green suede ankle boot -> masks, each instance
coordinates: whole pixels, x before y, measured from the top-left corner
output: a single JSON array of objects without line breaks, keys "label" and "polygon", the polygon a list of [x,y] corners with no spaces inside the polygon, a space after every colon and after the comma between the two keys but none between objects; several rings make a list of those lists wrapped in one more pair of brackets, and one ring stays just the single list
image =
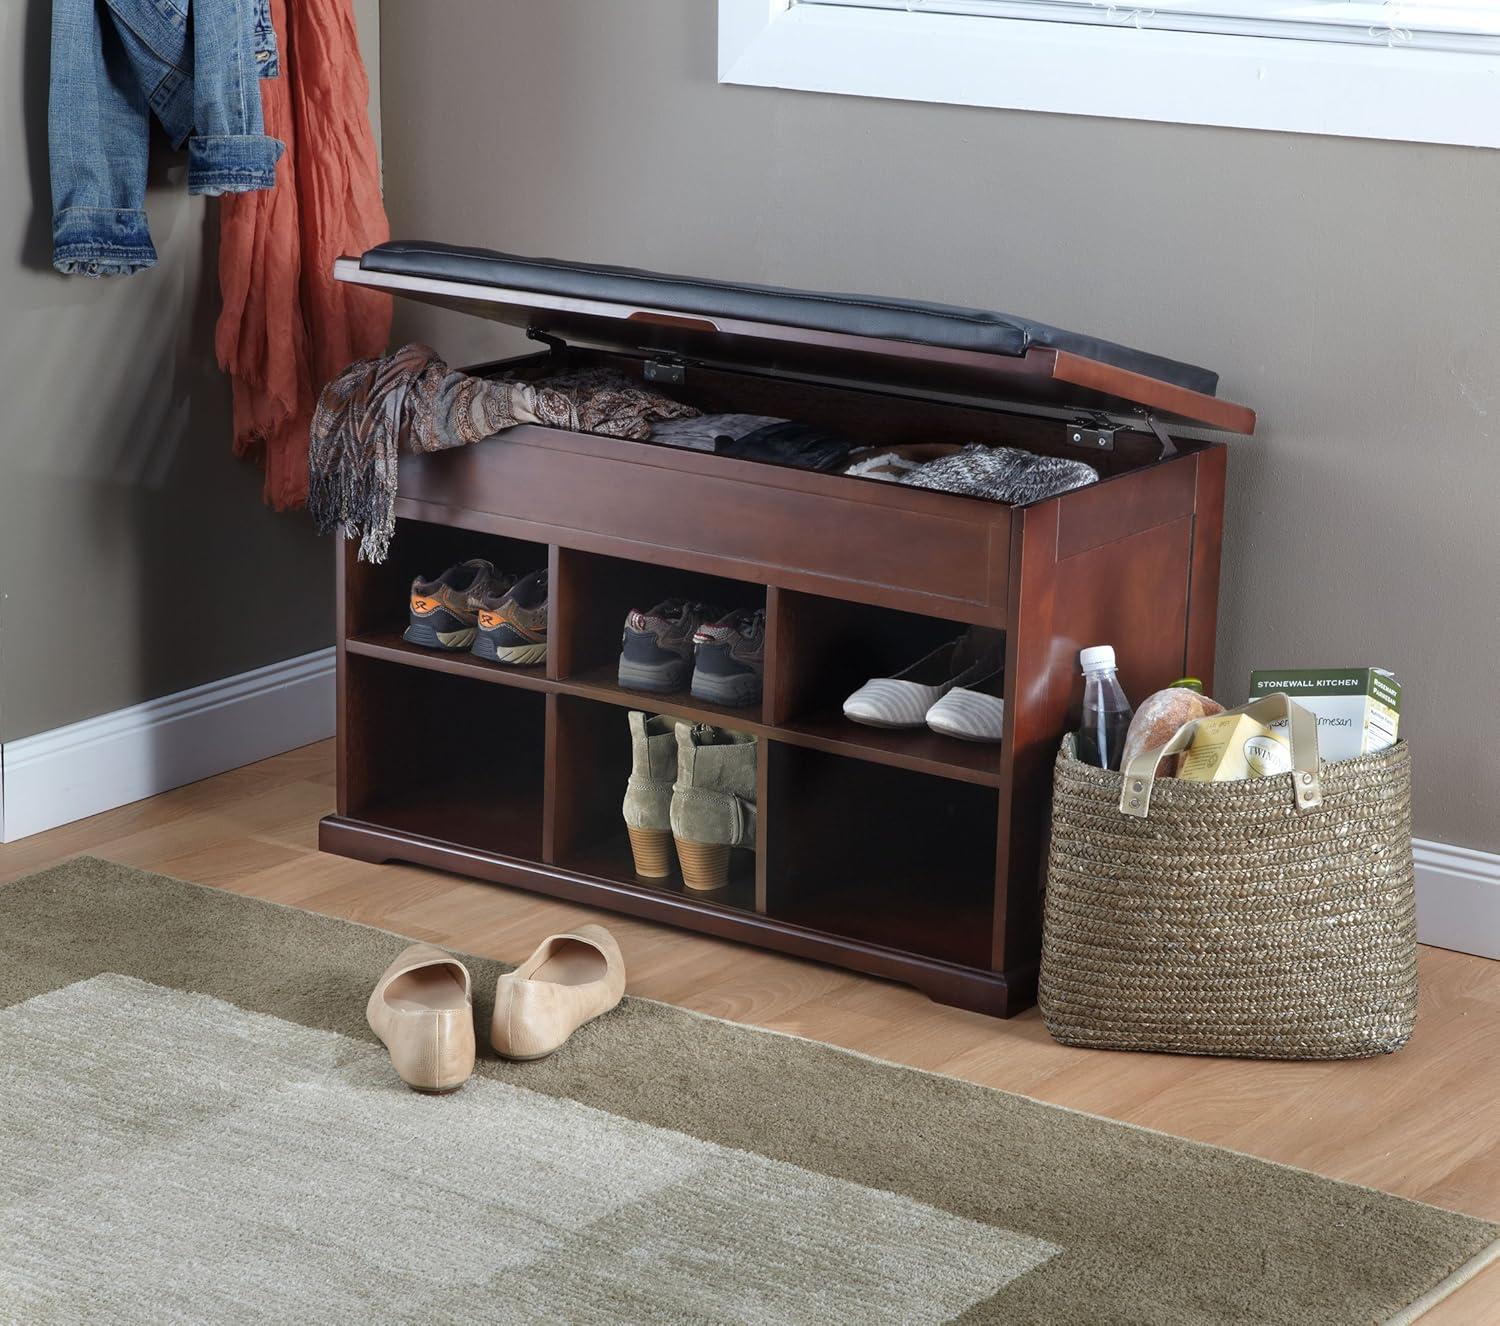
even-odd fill
[{"label": "green suede ankle boot", "polygon": [[677,769],[677,743],[673,720],[662,716],[650,716],[638,711],[630,711],[628,717],[632,741],[632,770],[627,783],[623,811],[637,874],[648,878],[665,878],[671,871],[671,829],[670,808]]},{"label": "green suede ankle boot", "polygon": [[670,822],[686,887],[705,891],[723,887],[727,881],[731,848],[738,847],[754,850],[756,831],[756,744],[754,736],[732,730],[680,722],[676,725],[677,773],[670,804]]}]

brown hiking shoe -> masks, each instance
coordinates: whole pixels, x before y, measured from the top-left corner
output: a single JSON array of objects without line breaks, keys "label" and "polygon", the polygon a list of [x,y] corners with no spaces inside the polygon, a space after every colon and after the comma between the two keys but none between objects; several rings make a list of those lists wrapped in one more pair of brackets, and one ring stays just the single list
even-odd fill
[{"label": "brown hiking shoe", "polygon": [[444,650],[467,650],[474,640],[477,621],[477,611],[470,599],[481,597],[491,589],[496,580],[495,567],[484,559],[472,559],[447,570],[434,579],[416,578],[412,583],[409,605],[409,624],[404,634],[405,641],[428,648]]},{"label": "brown hiking shoe", "polygon": [[472,651],[477,657],[514,666],[533,666],[545,662],[547,649],[548,607],[548,572],[544,568],[517,580],[506,592],[488,595],[478,603],[477,629],[472,642]]}]

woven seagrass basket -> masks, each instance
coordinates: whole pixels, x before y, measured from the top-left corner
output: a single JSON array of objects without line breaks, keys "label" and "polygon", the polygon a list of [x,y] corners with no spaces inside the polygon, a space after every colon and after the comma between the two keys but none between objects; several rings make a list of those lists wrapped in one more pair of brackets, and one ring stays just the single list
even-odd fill
[{"label": "woven seagrass basket", "polygon": [[1044,1022],[1057,1041],[1085,1047],[1264,1058],[1323,1059],[1366,1057],[1399,1049],[1412,1034],[1417,1004],[1417,962],[1410,815],[1410,756],[1405,742],[1352,760],[1321,764],[1296,752],[1297,707],[1293,706],[1294,772],[1222,784],[1143,778],[1139,761],[1124,775],[1081,763],[1067,738],[1055,764],[1053,827],[1047,877],[1039,1003]]}]

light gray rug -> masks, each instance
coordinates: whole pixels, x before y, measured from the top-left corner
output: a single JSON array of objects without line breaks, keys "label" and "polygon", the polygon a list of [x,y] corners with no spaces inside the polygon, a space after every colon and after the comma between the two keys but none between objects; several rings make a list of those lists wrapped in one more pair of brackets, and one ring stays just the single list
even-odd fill
[{"label": "light gray rug", "polygon": [[0,1154],[1,1319],[20,1323],[64,1319],[222,1321],[272,1319],[618,1323],[622,1318],[917,1323],[947,1321],[1061,1250],[915,1201],[496,1081],[480,1079],[449,1101],[420,1096],[396,1082],[379,1046],[112,973],[75,983],[0,1012],[0,1049],[8,1113]]},{"label": "light gray rug", "polygon": [[[369,984],[404,941],[386,933],[84,859],[0,889],[0,1323],[433,1322],[1359,1322],[1399,1320],[1471,1273],[1499,1248],[1494,1225],[1218,1150],[636,999],[591,1025],[548,1061],[514,1066],[486,1057],[466,1088],[445,1098],[416,1095],[397,1082],[361,1015]],[[499,965],[473,958],[476,992],[490,991]]]}]

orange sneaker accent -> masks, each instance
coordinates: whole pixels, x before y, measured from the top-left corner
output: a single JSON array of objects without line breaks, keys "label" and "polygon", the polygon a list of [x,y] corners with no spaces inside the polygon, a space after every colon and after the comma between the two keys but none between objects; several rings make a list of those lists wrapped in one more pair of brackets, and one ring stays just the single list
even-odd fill
[{"label": "orange sneaker accent", "polygon": [[[527,641],[538,644],[545,641],[547,632],[545,615],[541,618],[541,626],[528,625],[524,619],[537,616],[535,610],[523,609],[512,601],[506,599],[493,612],[481,613],[481,624],[491,628],[506,625]],[[483,619],[487,616],[493,619],[488,622]]]},{"label": "orange sneaker accent", "polygon": [[411,599],[411,611],[420,615],[428,615],[440,609],[443,605],[438,599],[412,594]]}]

